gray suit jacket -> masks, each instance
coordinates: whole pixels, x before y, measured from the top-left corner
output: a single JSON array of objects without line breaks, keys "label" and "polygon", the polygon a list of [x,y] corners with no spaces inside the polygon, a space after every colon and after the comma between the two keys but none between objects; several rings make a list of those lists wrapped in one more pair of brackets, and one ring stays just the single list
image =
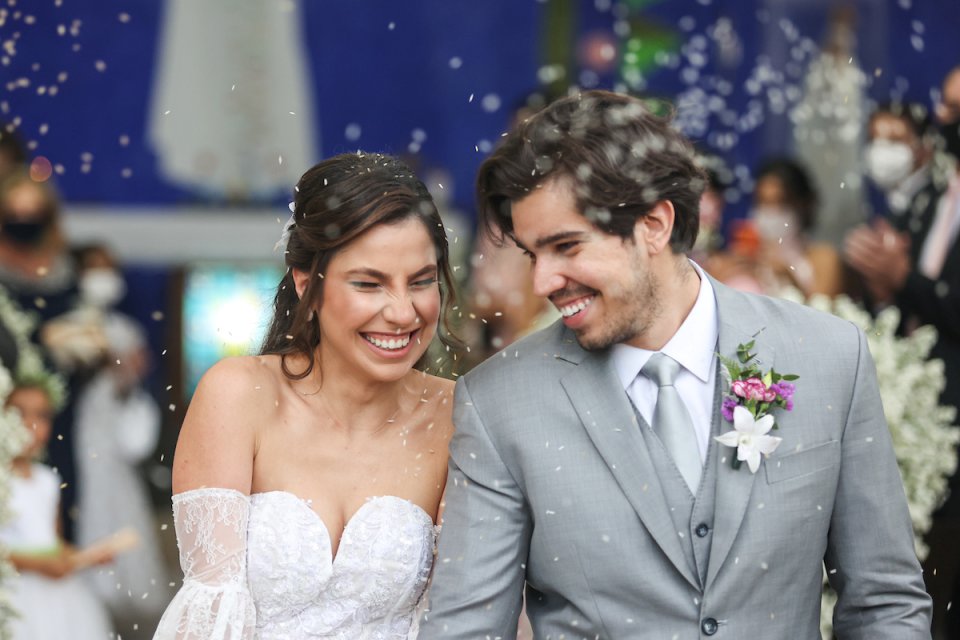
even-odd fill
[{"label": "gray suit jacket", "polygon": [[729,358],[755,334],[762,369],[799,374],[793,412],[778,411],[780,447],[755,473],[730,468],[731,448],[713,446],[716,489],[709,558],[704,580],[690,567],[681,545],[685,532],[676,530],[637,420],[606,352],[585,352],[561,323],[522,340],[478,367],[458,382],[445,515],[427,610],[421,621],[420,639],[515,638],[525,583],[528,613],[537,638],[692,639],[715,634],[717,638],[819,639],[819,610],[824,562],[839,599],[834,619],[840,639],[928,639],[931,607],[913,549],[910,519],[864,335],[851,324],[795,304],[740,293],[713,282],[719,307],[719,352]]}]

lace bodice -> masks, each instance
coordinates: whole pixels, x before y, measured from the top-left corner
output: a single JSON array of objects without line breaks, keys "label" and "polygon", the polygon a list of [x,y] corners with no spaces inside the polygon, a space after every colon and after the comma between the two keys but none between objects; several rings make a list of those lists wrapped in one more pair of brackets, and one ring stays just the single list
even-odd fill
[{"label": "lace bodice", "polygon": [[305,501],[288,492],[274,491],[248,496],[226,489],[199,489],[174,496],[174,514],[184,583],[161,621],[154,640],[278,640],[282,638],[320,638],[390,640],[416,637],[416,608],[423,596],[432,562],[436,534],[431,517],[418,506],[406,500],[389,496],[370,498],[347,523],[335,558],[330,536],[322,520]]}]

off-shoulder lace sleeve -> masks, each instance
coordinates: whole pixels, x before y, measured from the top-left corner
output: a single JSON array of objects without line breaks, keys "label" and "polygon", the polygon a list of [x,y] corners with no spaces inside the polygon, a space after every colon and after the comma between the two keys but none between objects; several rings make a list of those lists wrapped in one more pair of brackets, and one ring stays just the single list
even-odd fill
[{"label": "off-shoulder lace sleeve", "polygon": [[169,605],[159,624],[154,640],[253,640],[255,633],[256,613],[247,583],[246,549],[249,497],[234,490],[209,488],[189,491],[173,496],[173,510],[181,567],[184,573],[183,585]]}]

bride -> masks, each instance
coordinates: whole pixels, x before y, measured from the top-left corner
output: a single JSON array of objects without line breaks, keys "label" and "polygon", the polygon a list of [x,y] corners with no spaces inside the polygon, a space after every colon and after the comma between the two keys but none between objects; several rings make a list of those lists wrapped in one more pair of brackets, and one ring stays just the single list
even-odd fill
[{"label": "bride", "polygon": [[416,614],[434,558],[435,528],[446,478],[448,443],[452,433],[452,383],[415,369],[438,330],[444,296],[452,290],[447,243],[440,217],[425,187],[402,162],[389,156],[357,153],[333,157],[308,170],[298,183],[286,247],[287,271],[276,292],[274,316],[260,356],[229,358],[210,368],[198,386],[180,434],[174,462],[173,507],[184,582],[159,624],[154,640],[267,640],[283,638],[404,638],[416,636]]}]

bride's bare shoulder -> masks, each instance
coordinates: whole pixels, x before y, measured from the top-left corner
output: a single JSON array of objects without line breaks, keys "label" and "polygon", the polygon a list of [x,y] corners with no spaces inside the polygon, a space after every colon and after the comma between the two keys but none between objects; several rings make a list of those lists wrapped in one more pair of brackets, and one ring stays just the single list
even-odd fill
[{"label": "bride's bare shoulder", "polygon": [[203,376],[197,389],[197,395],[217,397],[244,404],[246,399],[259,395],[256,391],[271,391],[277,389],[282,379],[282,373],[279,356],[267,355],[265,356],[239,356],[223,359],[211,367]]},{"label": "bride's bare shoulder", "polygon": [[224,359],[213,366],[203,376],[192,398],[180,431],[174,462],[174,489],[176,493],[200,487],[224,487],[248,493],[251,485],[253,459],[256,454],[259,428],[277,419],[282,389],[282,373],[278,356],[248,356]]}]

